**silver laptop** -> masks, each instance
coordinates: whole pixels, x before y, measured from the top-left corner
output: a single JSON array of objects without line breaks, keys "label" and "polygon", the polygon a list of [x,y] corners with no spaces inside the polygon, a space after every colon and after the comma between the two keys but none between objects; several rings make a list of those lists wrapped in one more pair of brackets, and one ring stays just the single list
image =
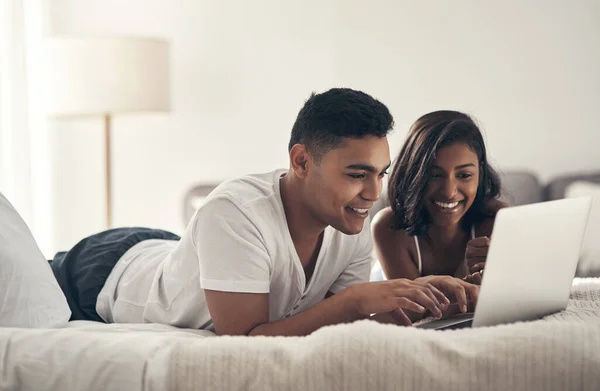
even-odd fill
[{"label": "silver laptop", "polygon": [[414,327],[433,329],[441,329],[488,326],[535,319],[564,310],[567,304],[580,253],[591,205],[591,197],[564,199],[502,209],[498,212],[495,222],[478,301],[475,312],[455,315],[447,318],[419,324]]}]

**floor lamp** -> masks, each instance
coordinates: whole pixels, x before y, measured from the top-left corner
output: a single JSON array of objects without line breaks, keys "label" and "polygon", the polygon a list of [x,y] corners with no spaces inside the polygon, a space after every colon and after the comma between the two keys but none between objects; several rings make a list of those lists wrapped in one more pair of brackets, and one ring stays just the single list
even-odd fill
[{"label": "floor lamp", "polygon": [[88,116],[100,116],[104,118],[106,211],[106,220],[107,228],[112,228],[112,190],[111,119],[114,114],[137,112],[162,112],[169,111],[169,50],[167,42],[153,39],[115,37],[111,38],[50,37],[45,40],[44,51],[45,106],[49,116],[60,119]]}]

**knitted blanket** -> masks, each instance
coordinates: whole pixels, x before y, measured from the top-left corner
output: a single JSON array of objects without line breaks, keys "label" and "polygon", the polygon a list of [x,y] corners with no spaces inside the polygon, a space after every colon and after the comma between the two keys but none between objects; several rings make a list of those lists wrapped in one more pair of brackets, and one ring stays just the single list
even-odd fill
[{"label": "knitted blanket", "polygon": [[600,279],[575,279],[567,310],[539,320],[492,327],[439,331],[379,324],[371,321],[360,321],[350,324],[325,327],[306,337],[224,337],[186,340],[172,349],[168,382],[172,390],[236,390],[245,389],[268,390],[469,390],[600,390]]}]

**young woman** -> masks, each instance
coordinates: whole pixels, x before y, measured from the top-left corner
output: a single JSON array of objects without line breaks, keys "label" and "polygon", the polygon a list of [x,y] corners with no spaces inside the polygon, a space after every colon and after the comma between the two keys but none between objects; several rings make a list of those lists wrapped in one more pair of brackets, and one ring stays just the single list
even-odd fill
[{"label": "young woman", "polygon": [[373,233],[377,255],[387,278],[415,278],[428,275],[451,275],[477,284],[481,281],[496,212],[506,205],[497,199],[500,193],[500,179],[487,160],[485,144],[479,128],[467,114],[454,111],[436,111],[423,116],[412,125],[405,143],[394,165],[388,188],[388,194],[391,206],[378,213],[373,222]]}]

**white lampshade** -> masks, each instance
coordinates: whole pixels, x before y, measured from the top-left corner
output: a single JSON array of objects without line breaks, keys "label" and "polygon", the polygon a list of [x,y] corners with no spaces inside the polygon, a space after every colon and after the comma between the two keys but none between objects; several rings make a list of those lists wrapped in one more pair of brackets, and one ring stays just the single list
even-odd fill
[{"label": "white lampshade", "polygon": [[51,37],[46,39],[44,56],[46,108],[49,115],[57,117],[112,114],[128,112],[169,111],[169,51],[167,42],[154,39],[136,38],[97,38]]}]

